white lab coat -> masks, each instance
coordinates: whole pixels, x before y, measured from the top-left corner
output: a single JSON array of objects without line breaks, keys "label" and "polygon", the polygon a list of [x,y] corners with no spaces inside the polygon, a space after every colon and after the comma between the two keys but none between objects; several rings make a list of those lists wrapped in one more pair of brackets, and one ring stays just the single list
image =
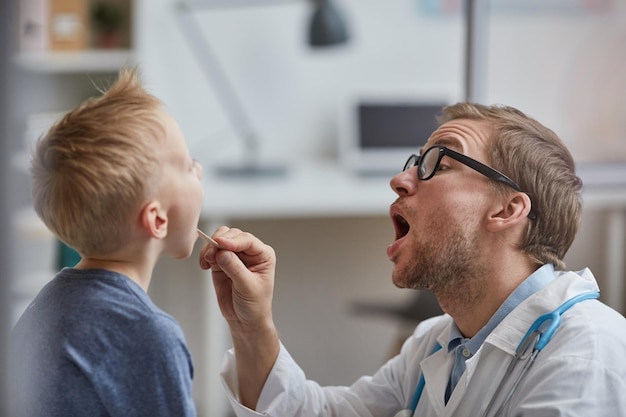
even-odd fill
[{"label": "white lab coat", "polygon": [[[452,321],[450,316],[445,315],[424,321],[404,344],[400,354],[388,362],[371,377],[362,377],[350,387],[321,387],[313,381],[307,381],[303,373],[282,345],[278,359],[264,387],[255,412],[242,406],[236,399],[237,383],[234,353],[228,351],[222,377],[227,393],[238,417],[266,416],[281,417],[337,416],[344,417],[391,417],[410,404],[421,372],[425,375],[426,385],[415,413],[415,417],[480,417],[499,384],[520,340],[537,317],[556,308],[575,295],[599,289],[590,270],[579,272],[558,273],[555,280],[519,305],[491,333],[475,356],[466,361],[466,369],[448,402],[444,406],[444,395],[454,358],[445,348],[431,354],[436,343],[446,347]],[[504,415],[512,417],[601,417],[626,417],[626,318],[596,300],[588,300],[575,305],[563,315],[561,325],[548,345],[544,348],[514,394]],[[509,385],[514,378],[507,378]]]}]

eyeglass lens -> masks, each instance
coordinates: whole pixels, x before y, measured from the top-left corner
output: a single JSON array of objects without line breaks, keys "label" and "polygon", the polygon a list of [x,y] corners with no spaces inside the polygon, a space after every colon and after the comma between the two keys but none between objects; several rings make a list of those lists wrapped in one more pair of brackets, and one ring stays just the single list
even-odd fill
[{"label": "eyeglass lens", "polygon": [[441,153],[440,149],[435,147],[430,148],[421,156],[420,161],[418,168],[418,178],[423,180],[428,179],[434,175],[436,169],[441,157],[440,153]]},{"label": "eyeglass lens", "polygon": [[419,156],[412,154],[407,160],[402,170],[403,172],[408,170],[417,165],[417,164],[419,160]]},{"label": "eyeglass lens", "polygon": [[431,178],[435,172],[439,162],[443,155],[440,147],[431,147],[421,156],[415,154],[410,156],[404,166],[403,171],[410,169],[416,165],[418,168],[418,178],[421,180],[426,180]]}]

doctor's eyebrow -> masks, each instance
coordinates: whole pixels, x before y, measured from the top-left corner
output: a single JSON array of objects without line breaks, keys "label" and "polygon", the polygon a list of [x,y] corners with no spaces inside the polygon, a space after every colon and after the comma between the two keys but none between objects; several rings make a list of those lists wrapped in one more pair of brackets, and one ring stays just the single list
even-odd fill
[{"label": "doctor's eyebrow", "polygon": [[419,151],[419,155],[422,155],[424,151],[425,151],[431,147],[436,146],[444,146],[450,148],[459,152],[463,149],[460,143],[457,139],[448,137],[443,137],[437,139],[432,142],[434,143],[429,144],[428,147],[424,146],[420,147]]},{"label": "doctor's eyebrow", "polygon": [[434,145],[439,145],[448,147],[458,151],[462,149],[461,143],[458,139],[450,137],[443,137],[436,140],[435,139]]}]

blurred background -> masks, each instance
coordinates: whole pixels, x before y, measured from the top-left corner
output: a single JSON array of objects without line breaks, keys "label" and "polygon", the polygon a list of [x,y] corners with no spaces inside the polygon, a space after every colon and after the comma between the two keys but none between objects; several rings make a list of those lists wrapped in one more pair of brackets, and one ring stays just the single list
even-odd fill
[{"label": "blurred background", "polygon": [[[120,67],[139,65],[148,89],[162,99],[185,133],[192,155],[204,165],[206,198],[201,226],[210,234],[221,223],[249,230],[276,248],[278,259],[274,313],[284,343],[309,377],[323,384],[349,384],[362,375],[375,371],[397,348],[398,342],[423,318],[438,312],[428,294],[397,290],[392,284],[385,250],[394,235],[386,210],[395,197],[388,185],[389,179],[430,133],[435,110],[444,104],[467,99],[515,106],[556,131],[572,150],[585,184],[583,227],[566,259],[571,270],[590,266],[601,284],[603,300],[624,314],[626,237],[626,3],[620,0],[502,0],[480,1],[444,0],[344,0],[326,1],[274,0],[17,0],[2,3],[2,167],[0,284],[3,337],[35,294],[61,266],[75,263],[75,254],[55,241],[31,209],[28,169],[30,148],[51,122],[113,80]],[[198,269],[196,255],[185,261],[163,260],[158,266],[150,292],[156,303],[181,321],[196,364],[195,394],[200,416],[226,416],[230,414],[217,377],[229,338],[215,302],[209,276]]]}]

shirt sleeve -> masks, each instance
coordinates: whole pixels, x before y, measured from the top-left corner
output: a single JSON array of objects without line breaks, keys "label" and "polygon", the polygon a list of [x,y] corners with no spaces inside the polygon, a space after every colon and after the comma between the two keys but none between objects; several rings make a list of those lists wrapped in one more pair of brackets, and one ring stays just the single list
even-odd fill
[{"label": "shirt sleeve", "polygon": [[404,359],[400,356],[388,362],[373,376],[362,377],[350,387],[322,387],[313,381],[307,380],[304,372],[292,358],[282,344],[278,357],[261,393],[257,406],[257,412],[242,405],[237,398],[238,386],[235,355],[232,349],[227,352],[221,376],[228,397],[237,417],[252,417],[256,416],[275,417],[312,417],[317,416],[370,417],[381,415],[392,414],[403,406],[401,383],[402,377],[398,373]]},{"label": "shirt sleeve", "polygon": [[[283,345],[281,343],[278,357],[272,369],[264,386],[257,405],[258,412],[250,409],[244,406],[239,402],[238,395],[238,383],[235,354],[233,348],[227,352],[221,375],[222,382],[229,400],[234,410],[237,417],[269,416],[268,409],[273,408],[280,407],[281,400],[285,398],[285,395],[293,395],[292,401],[302,401],[301,393],[305,390],[306,381],[303,372],[291,357]],[[285,404],[284,408],[288,408]]]}]

